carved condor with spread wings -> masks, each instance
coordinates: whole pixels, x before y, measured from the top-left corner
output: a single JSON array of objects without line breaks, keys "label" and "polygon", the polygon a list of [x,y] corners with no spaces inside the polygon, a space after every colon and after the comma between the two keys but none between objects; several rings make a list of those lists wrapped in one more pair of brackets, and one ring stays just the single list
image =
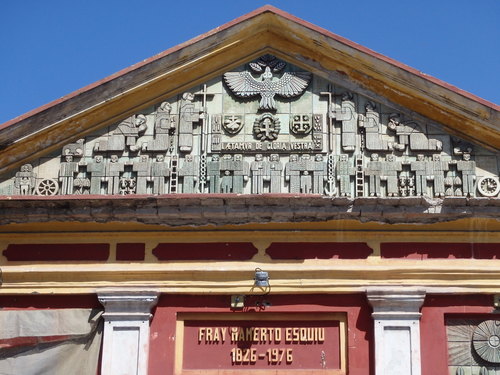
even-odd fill
[{"label": "carved condor with spread wings", "polygon": [[276,109],[274,97],[276,95],[287,98],[291,98],[301,95],[307,87],[311,79],[311,73],[307,72],[285,72],[279,80],[272,81],[273,73],[279,73],[287,64],[270,55],[265,55],[258,59],[257,63],[250,63],[250,68],[257,73],[262,73],[261,80],[255,79],[250,72],[246,71],[240,72],[228,72],[224,74],[224,79],[231,92],[238,97],[245,98],[261,95],[260,105],[259,109],[272,110]]}]

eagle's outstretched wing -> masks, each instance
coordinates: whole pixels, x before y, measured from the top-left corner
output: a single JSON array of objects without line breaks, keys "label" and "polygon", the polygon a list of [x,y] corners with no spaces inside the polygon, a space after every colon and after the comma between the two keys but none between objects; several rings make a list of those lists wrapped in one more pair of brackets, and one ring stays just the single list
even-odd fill
[{"label": "eagle's outstretched wing", "polygon": [[234,94],[239,97],[250,97],[255,96],[262,93],[264,89],[263,82],[255,80],[249,72],[245,71],[241,72],[228,72],[224,74],[224,78],[226,83]]},{"label": "eagle's outstretched wing", "polygon": [[270,84],[275,94],[286,98],[293,97],[301,94],[309,84],[311,77],[311,73],[307,72],[285,72],[282,76],[278,81],[274,81]]}]

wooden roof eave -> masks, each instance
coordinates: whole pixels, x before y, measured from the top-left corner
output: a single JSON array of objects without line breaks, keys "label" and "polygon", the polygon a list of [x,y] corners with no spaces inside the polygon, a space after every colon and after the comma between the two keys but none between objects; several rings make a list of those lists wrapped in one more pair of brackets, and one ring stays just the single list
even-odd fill
[{"label": "wooden roof eave", "polygon": [[279,51],[285,51],[282,57],[297,65],[315,67],[316,71],[335,72],[337,77],[345,77],[369,91],[387,99],[391,102],[443,125],[450,133],[493,150],[500,150],[500,107],[496,105],[388,58],[312,25],[299,23],[281,16],[274,28],[273,48]]},{"label": "wooden roof eave", "polygon": [[261,23],[250,20],[249,23],[241,23],[213,34],[180,48],[153,58],[144,64],[138,64],[96,83],[49,104],[36,113],[23,116],[0,126],[0,174],[17,167],[24,161],[35,158],[59,148],[72,141],[95,131],[166,98],[170,97],[223,72],[231,61],[235,65],[241,64],[260,55],[269,43],[266,39],[268,35],[261,27]]}]

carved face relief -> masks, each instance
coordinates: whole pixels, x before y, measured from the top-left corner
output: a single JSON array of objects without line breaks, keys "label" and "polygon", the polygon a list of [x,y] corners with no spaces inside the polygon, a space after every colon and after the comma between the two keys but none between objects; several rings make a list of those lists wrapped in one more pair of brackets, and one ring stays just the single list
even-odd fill
[{"label": "carved face relief", "polygon": [[135,120],[136,126],[139,126],[145,123],[146,121],[146,117],[143,115],[138,115]]},{"label": "carved face relief", "polygon": [[159,109],[160,111],[170,113],[172,109],[172,105],[168,102],[164,102],[160,105]]},{"label": "carved face relief", "polygon": [[20,170],[22,171],[20,172],[31,172],[33,168],[30,164],[26,164],[22,166],[21,166]]},{"label": "carved face relief", "polygon": [[194,94],[190,92],[187,92],[182,95],[182,99],[188,101],[193,101],[194,99]]}]

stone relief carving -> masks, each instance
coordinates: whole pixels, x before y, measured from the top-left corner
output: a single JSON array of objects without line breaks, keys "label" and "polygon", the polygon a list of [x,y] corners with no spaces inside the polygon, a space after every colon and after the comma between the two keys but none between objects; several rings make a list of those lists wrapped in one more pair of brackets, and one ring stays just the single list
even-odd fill
[{"label": "stone relief carving", "polygon": [[378,111],[376,111],[376,105],[372,102],[368,102],[365,107],[366,113],[358,115],[359,127],[363,128],[364,132],[364,146],[367,150],[372,151],[388,151],[393,149],[393,143],[383,138],[381,131],[380,115]]},{"label": "stone relief carving", "polygon": [[178,171],[178,175],[183,178],[183,188],[182,192],[190,194],[197,193],[198,191],[199,164],[197,158],[192,155],[186,155],[182,164]]},{"label": "stone relief carving", "polygon": [[265,141],[272,141],[277,139],[280,131],[280,122],[279,118],[275,117],[270,113],[264,113],[256,119],[254,123],[253,130],[255,136],[258,140]]},{"label": "stone relief carving", "polygon": [[20,167],[20,171],[16,172],[14,180],[14,194],[19,195],[31,195],[34,189],[37,175],[33,171],[33,166],[30,164],[26,164]]},{"label": "stone relief carving", "polygon": [[496,320],[462,319],[453,319],[449,318],[446,322],[448,340],[449,366],[449,375],[467,374],[474,375],[496,374],[500,369],[500,321]]},{"label": "stone relief carving", "polygon": [[137,139],[147,128],[145,115],[140,114],[138,115],[134,115],[120,122],[107,141],[97,142],[95,145],[95,151],[123,151],[126,149],[133,152],[138,151]]},{"label": "stone relief carving", "polygon": [[79,163],[74,161],[73,160],[73,156],[69,155],[65,155],[67,156],[63,156],[63,160],[60,164],[59,175],[59,180],[61,184],[61,194],[64,195],[73,194],[74,183],[74,179],[79,169]]},{"label": "stone relief carving", "polygon": [[42,179],[37,185],[35,190],[36,194],[36,195],[45,196],[52,196],[57,194],[59,190],[58,180],[54,179]]},{"label": "stone relief carving", "polygon": [[342,125],[341,126],[342,148],[344,152],[350,152],[355,151],[356,147],[356,143],[358,120],[355,108],[355,104],[353,100],[353,95],[349,92],[345,92],[342,96],[342,100],[341,107],[339,111],[334,110],[330,112],[330,116],[337,121],[340,121]]},{"label": "stone relief carving", "polygon": [[162,151],[173,150],[173,137],[175,133],[176,125],[176,117],[171,114],[172,106],[169,102],[162,102],[156,112],[154,126],[154,138],[153,140],[142,143],[141,147],[143,151]]},{"label": "stone relief carving", "polygon": [[351,161],[349,160],[349,156],[346,154],[341,154],[336,168],[337,178],[339,182],[339,196],[349,197],[352,195],[351,190],[351,181],[356,172],[355,168]]},{"label": "stone relief carving", "polygon": [[269,178],[270,172],[268,168],[268,164],[263,159],[262,154],[255,154],[255,160],[251,163],[250,168],[252,177],[251,182],[252,180],[252,186],[251,190],[252,194],[260,194],[264,192],[264,180]]},{"label": "stone relief carving", "polygon": [[294,134],[298,136],[301,136],[309,134],[311,132],[312,128],[311,120],[309,115],[305,114],[306,115],[302,115],[298,114],[300,115],[294,115],[290,124],[290,131]]},{"label": "stone relief carving", "polygon": [[238,97],[244,98],[256,96],[261,96],[259,109],[268,110],[272,110],[276,109],[276,104],[274,99],[274,95],[286,98],[293,98],[302,94],[309,84],[311,77],[311,73],[307,72],[286,72],[278,79],[273,80],[274,75],[282,71],[286,64],[282,61],[270,55],[264,55],[254,63],[248,65],[254,73],[261,74],[260,79],[255,79],[250,71],[237,72],[229,72],[224,74],[225,81],[232,93]]},{"label": "stone relief carving", "polygon": [[231,135],[234,135],[238,133],[242,128],[244,123],[243,124],[242,116],[238,115],[229,115],[224,117],[223,127],[226,132]]},{"label": "stone relief carving", "polygon": [[400,197],[423,196],[440,198],[455,197],[498,197],[500,190],[498,175],[500,156],[443,133],[438,124],[413,119],[408,113],[398,113],[394,109],[333,84],[269,55],[265,55],[236,71],[227,73],[220,77],[123,119],[98,133],[65,145],[58,154],[26,163],[0,181],[0,193],[7,195],[64,195],[79,194],[106,195],[200,193],[262,194],[267,193],[317,194],[331,197]]},{"label": "stone relief carving", "polygon": [[463,153],[463,159],[456,162],[458,171],[461,172],[462,186],[462,195],[471,197],[475,195],[475,188],[476,174],[475,176],[476,165],[474,161],[470,160],[470,153]]},{"label": "stone relief carving", "polygon": [[84,150],[85,143],[85,139],[80,139],[73,143],[69,144],[63,147],[62,152],[62,156],[68,155],[80,157],[83,156],[85,149]]},{"label": "stone relief carving", "polygon": [[481,177],[478,182],[478,189],[482,196],[491,197],[497,196],[500,190],[500,184],[498,179],[494,177]]},{"label": "stone relief carving", "polygon": [[194,123],[200,122],[201,116],[200,117],[201,111],[195,108],[195,104],[193,103],[195,96],[191,92],[187,92],[182,95],[182,98],[180,104],[179,134],[179,138],[178,142],[180,152],[191,152],[193,145],[193,135]]},{"label": "stone relief carving", "polygon": [[281,162],[278,154],[271,154],[269,157],[269,193],[281,193],[282,178],[282,174],[283,166]]},{"label": "stone relief carving", "polygon": [[400,122],[400,114],[391,114],[389,118],[388,128],[396,133],[397,137],[397,143],[392,146],[396,149],[402,151],[408,146],[414,151],[434,150],[438,151],[442,151],[442,142],[435,139],[429,139],[422,130],[419,124],[413,121],[405,122]]}]

